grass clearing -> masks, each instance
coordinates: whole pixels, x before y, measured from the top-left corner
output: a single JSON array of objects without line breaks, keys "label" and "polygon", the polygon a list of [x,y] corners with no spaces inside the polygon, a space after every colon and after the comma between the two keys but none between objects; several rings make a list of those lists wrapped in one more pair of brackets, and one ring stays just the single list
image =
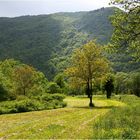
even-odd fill
[{"label": "grass clearing", "polygon": [[96,131],[95,130],[97,122],[101,119],[100,121],[101,123],[102,118],[106,118],[105,116],[109,113],[116,108],[118,111],[119,109],[117,108],[122,108],[127,106],[126,102],[122,102],[115,100],[107,100],[104,98],[99,98],[101,97],[94,98],[94,103],[96,107],[94,108],[90,108],[88,107],[89,101],[90,100],[86,98],[68,97],[64,100],[68,103],[68,106],[65,108],[50,110],[31,112],[14,114],[0,115],[0,138],[17,139],[17,138],[22,139],[42,139],[40,138],[48,139],[46,138],[53,139],[59,138],[63,139],[72,138],[74,139],[79,138],[93,138],[93,135],[97,133],[94,132],[100,133]]},{"label": "grass clearing", "polygon": [[[93,126],[93,134],[92,138],[95,139],[99,138],[108,139],[116,139],[114,138],[123,139],[140,139],[140,108],[139,110],[140,104],[140,100],[138,97],[134,96],[122,96],[120,100],[128,105],[124,106],[123,106],[119,108],[113,108],[107,113],[106,113],[104,117],[100,118],[97,119]],[[118,98],[114,98],[115,100]],[[113,103],[113,100],[112,101]]]}]

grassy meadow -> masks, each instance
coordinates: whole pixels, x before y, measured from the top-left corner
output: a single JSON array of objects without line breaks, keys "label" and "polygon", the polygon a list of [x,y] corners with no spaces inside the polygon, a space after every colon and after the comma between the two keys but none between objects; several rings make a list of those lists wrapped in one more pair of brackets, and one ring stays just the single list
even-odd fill
[{"label": "grassy meadow", "polygon": [[67,139],[69,138],[74,139],[81,138],[85,139],[102,138],[109,138],[136,139],[140,139],[140,123],[139,119],[140,115],[140,109],[139,111],[140,102],[139,98],[134,96],[122,96],[121,99],[117,96],[107,100],[104,96],[94,96],[93,101],[94,99],[95,108],[88,108],[89,99],[82,97],[67,97],[65,100],[68,104],[66,108],[56,109],[50,110],[38,111],[23,113],[0,115],[0,138],[3,139],[57,139],[55,138],[62,139]]}]

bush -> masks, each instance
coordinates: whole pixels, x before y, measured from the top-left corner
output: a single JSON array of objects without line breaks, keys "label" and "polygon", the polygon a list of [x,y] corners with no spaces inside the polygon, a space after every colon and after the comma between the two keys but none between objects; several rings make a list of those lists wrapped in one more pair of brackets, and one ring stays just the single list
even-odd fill
[{"label": "bush", "polygon": [[20,96],[17,96],[16,100],[21,101],[19,100],[24,100],[28,99],[28,97],[23,95],[18,95]]},{"label": "bush", "polygon": [[42,95],[40,98],[41,101],[49,102],[53,100],[52,95],[48,94],[46,95]]},{"label": "bush", "polygon": [[17,102],[15,108],[16,106],[17,112],[26,112],[30,111],[39,110],[37,105],[36,102],[38,101],[34,100],[26,99],[28,100],[24,100]]},{"label": "bush", "polygon": [[60,91],[60,87],[54,82],[50,82],[49,84],[48,82],[47,89],[48,93],[53,93],[51,94],[55,93],[58,93]]},{"label": "bush", "polygon": [[33,98],[35,97],[30,98],[30,99],[25,96],[20,96],[16,99],[18,100],[8,101],[4,101],[0,103],[0,114],[17,113],[24,112],[35,111],[47,109],[53,109],[65,107],[67,104],[62,100],[66,97],[65,96],[60,94],[56,94],[50,95],[52,94],[48,94],[40,96]]},{"label": "bush", "polygon": [[63,101],[63,100],[65,97],[65,95],[61,94],[53,94],[52,97],[54,100]]},{"label": "bush", "polygon": [[66,105],[65,101],[64,103],[63,100],[65,97],[64,95],[60,94],[54,94],[50,95],[52,94],[49,94],[41,96],[40,100],[44,103],[46,108],[49,109],[56,108],[54,109],[59,108],[67,106]]},{"label": "bush", "polygon": [[2,101],[7,100],[7,97],[8,93],[6,89],[0,84],[0,101]]}]

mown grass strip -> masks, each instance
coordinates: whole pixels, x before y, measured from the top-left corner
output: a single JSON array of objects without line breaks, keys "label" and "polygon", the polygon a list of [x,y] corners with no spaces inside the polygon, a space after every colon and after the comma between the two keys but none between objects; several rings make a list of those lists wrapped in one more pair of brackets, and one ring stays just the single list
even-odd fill
[{"label": "mown grass strip", "polygon": [[17,139],[16,138],[24,139],[29,138],[27,139],[55,138],[66,138],[64,139],[71,138],[90,138],[92,135],[93,128],[93,124],[96,122],[97,118],[102,117],[109,111],[114,107],[121,106],[125,105],[124,104],[117,101],[103,100],[97,100],[99,99],[94,100],[94,102],[96,106],[95,108],[89,108],[88,106],[89,100],[85,98],[83,98],[85,99],[68,97],[65,101],[69,102],[68,103],[68,107],[67,108],[52,110],[33,112],[17,114],[3,115],[0,116],[0,137]]}]

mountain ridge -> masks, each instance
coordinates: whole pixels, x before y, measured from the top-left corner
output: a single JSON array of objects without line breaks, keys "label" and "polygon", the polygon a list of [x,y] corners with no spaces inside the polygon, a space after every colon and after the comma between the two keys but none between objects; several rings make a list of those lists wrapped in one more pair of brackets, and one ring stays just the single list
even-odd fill
[{"label": "mountain ridge", "polygon": [[68,13],[73,14],[84,13],[88,12],[92,12],[97,11],[101,9],[110,9],[108,8],[113,9],[111,8],[115,9],[119,9],[117,7],[113,6],[111,7],[103,7],[92,10],[88,10],[84,11],[84,10],[79,11],[75,11],[63,12],[64,11],[60,12],[62,11],[58,12],[50,13],[43,14],[39,14],[31,15],[29,14],[17,16],[10,16],[12,17],[8,16],[1,16],[0,18],[16,18],[29,16],[33,17],[33,16],[37,17],[35,16],[44,16],[58,14],[66,14],[64,13],[68,14],[66,13],[70,14]]},{"label": "mountain ridge", "polygon": [[87,12],[65,13],[58,13],[46,15],[30,16],[23,16],[12,18],[0,18],[0,60],[11,58],[18,59],[24,63],[29,64],[33,66],[47,75],[48,79],[52,79],[54,75],[62,70],[65,66],[67,62],[66,60],[73,50],[74,49],[79,47],[88,42],[89,40],[96,39],[98,43],[103,45],[109,43],[113,30],[113,28],[108,18],[114,13],[115,8],[108,7],[110,8],[103,8],[96,10]]}]

